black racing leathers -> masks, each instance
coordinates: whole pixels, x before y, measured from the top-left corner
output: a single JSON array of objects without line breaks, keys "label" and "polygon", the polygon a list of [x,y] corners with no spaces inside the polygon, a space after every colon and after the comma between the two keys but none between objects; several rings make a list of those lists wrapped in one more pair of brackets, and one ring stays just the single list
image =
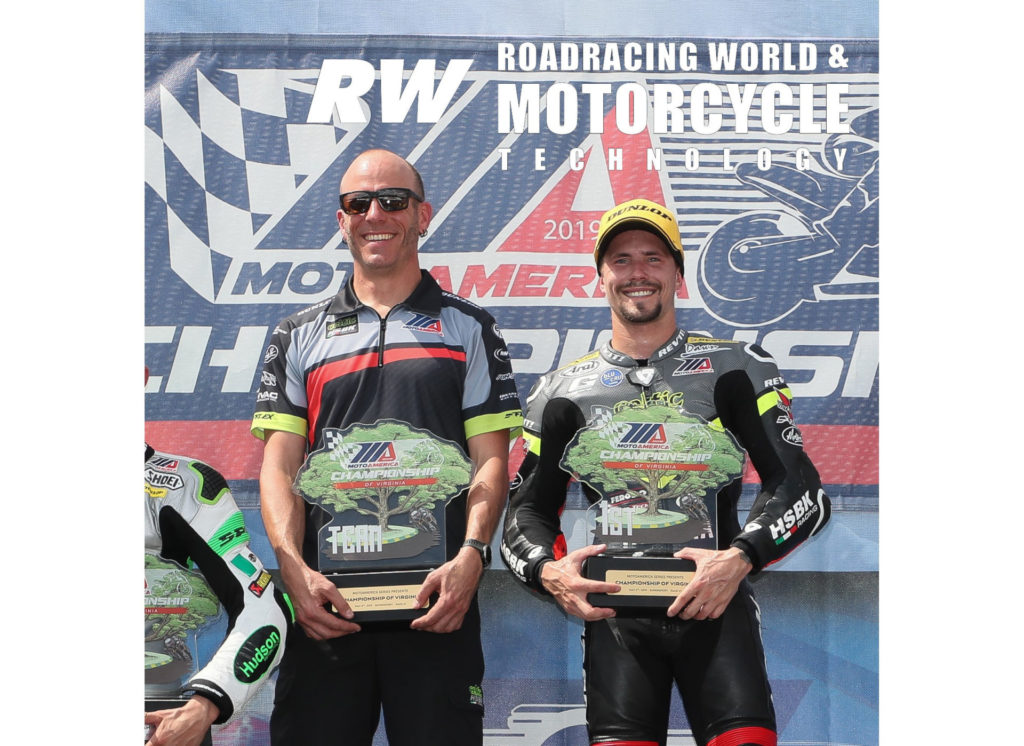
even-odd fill
[{"label": "black racing leathers", "polygon": [[[559,523],[570,475],[558,466],[569,441],[599,413],[666,403],[702,418],[713,427],[725,427],[748,454],[761,480],[761,489],[741,529],[736,508],[742,485],[742,467],[717,495],[717,548],[740,547],[752,561],[754,573],[780,559],[827,524],[831,505],[821,486],[819,475],[802,448],[802,437],[792,418],[790,392],[771,357],[755,344],[699,337],[679,331],[647,361],[636,361],[614,350],[610,344],[540,378],[528,396],[523,435],[528,449],[512,487],[501,544],[503,560],[519,579],[541,592],[540,569],[544,563],[564,556],[566,549]],[[585,484],[582,490],[592,504],[600,497]],[[648,386],[636,371],[654,370]]]}]

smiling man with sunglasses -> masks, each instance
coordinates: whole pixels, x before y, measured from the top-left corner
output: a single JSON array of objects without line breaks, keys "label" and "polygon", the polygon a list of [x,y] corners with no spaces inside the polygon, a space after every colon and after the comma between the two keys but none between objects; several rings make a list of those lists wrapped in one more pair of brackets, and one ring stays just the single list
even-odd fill
[{"label": "smiling man with sunglasses", "polygon": [[420,270],[417,251],[419,238],[426,233],[432,214],[432,207],[423,197],[422,181],[417,171],[403,159],[385,151],[370,151],[356,159],[342,179],[338,222],[352,254],[354,265],[353,283],[358,297],[383,315],[396,303],[407,298],[420,282]]},{"label": "smiling man with sunglasses", "polygon": [[[336,296],[288,317],[276,326],[267,349],[251,431],[265,442],[260,479],[262,515],[298,624],[281,665],[271,726],[273,745],[371,744],[382,710],[390,746],[479,746],[482,742],[482,652],[476,590],[490,557],[490,541],[508,495],[507,463],[510,434],[521,426],[522,418],[508,354],[493,318],[485,310],[445,291],[419,265],[417,249],[433,214],[419,173],[406,160],[389,151],[373,150],[358,155],[341,179],[338,222],[353,259],[353,274]],[[436,592],[438,599],[423,616],[402,627],[360,627],[342,593],[318,569],[318,533],[325,522],[324,512],[292,493],[293,480],[308,453],[325,447],[325,428],[343,428],[395,420],[417,431],[459,444],[475,465],[471,484],[446,507],[446,562],[428,575],[415,599],[421,606]]]}]

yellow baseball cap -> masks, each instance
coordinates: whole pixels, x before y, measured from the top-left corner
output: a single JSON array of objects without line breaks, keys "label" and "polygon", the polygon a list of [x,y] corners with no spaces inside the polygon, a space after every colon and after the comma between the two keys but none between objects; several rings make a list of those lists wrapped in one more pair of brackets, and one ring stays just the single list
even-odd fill
[{"label": "yellow baseball cap", "polygon": [[678,223],[673,215],[664,206],[645,199],[633,199],[615,206],[603,214],[600,220],[595,246],[594,255],[595,263],[599,265],[603,254],[611,240],[617,235],[625,230],[642,229],[653,233],[662,239],[679,266],[681,273],[684,272],[683,251]]}]

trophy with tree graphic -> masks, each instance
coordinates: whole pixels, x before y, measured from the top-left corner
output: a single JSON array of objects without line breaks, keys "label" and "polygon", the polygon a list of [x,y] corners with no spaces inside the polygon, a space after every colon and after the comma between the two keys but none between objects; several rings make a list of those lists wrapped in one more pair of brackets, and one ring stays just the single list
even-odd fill
[{"label": "trophy with tree graphic", "polygon": [[358,424],[345,429],[326,428],[323,448],[310,453],[295,478],[294,489],[303,499],[325,510],[328,520],[318,533],[318,569],[338,586],[359,621],[411,619],[426,613],[427,608],[415,609],[415,597],[428,573],[445,562],[445,506],[469,486],[473,465],[459,445],[399,421],[381,420],[372,425]]},{"label": "trophy with tree graphic", "polygon": [[605,552],[588,560],[584,570],[588,578],[618,583],[623,590],[614,594],[591,594],[588,599],[593,605],[640,610],[665,609],[693,577],[696,563],[671,556],[685,546],[716,548],[718,490],[742,473],[744,454],[729,432],[677,407],[657,403],[643,408],[630,408],[614,413],[608,410],[598,412],[567,446],[560,466],[600,496],[588,512],[588,523],[595,542],[608,545]]}]

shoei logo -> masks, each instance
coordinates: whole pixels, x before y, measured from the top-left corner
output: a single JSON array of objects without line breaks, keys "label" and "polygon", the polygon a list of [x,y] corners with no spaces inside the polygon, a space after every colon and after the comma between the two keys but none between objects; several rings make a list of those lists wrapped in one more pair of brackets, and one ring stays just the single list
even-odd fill
[{"label": "shoei logo", "polygon": [[178,475],[159,471],[149,468],[145,470],[145,482],[152,487],[161,488],[165,488],[173,490],[183,487],[183,479]]}]

